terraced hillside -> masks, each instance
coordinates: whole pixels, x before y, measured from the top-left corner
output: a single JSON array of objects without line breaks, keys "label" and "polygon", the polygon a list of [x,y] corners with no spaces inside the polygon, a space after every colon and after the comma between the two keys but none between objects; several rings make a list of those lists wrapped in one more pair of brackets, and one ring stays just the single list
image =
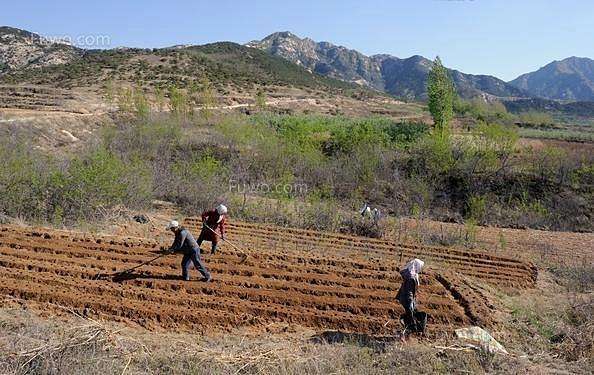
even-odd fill
[{"label": "terraced hillside", "polygon": [[0,110],[4,109],[8,109],[14,112],[19,111],[28,111],[20,117],[27,117],[26,113],[32,113],[40,115],[58,112],[69,114],[89,114],[104,113],[107,107],[98,96],[94,93],[82,90],[66,90],[50,86],[28,85],[0,85]]},{"label": "terraced hillside", "polygon": [[[108,277],[112,273],[129,268],[155,256],[162,244],[152,240],[110,236],[97,236],[74,232],[7,226],[0,227],[0,294],[41,303],[49,307],[62,305],[92,316],[175,330],[199,329],[206,330],[227,330],[240,326],[262,331],[274,323],[313,328],[317,330],[336,330],[372,334],[389,334],[399,327],[398,318],[402,311],[394,298],[401,281],[397,271],[401,255],[405,259],[416,256],[427,259],[428,271],[422,278],[421,308],[431,315],[431,332],[446,331],[467,324],[492,325],[495,307],[477,281],[481,280],[498,285],[529,287],[534,284],[536,269],[530,264],[512,259],[440,248],[424,248],[342,235],[233,222],[229,229],[229,240],[242,245],[249,256],[243,261],[240,253],[225,244],[218,255],[202,255],[214,277],[213,283],[179,281],[179,256],[164,257],[126,277]],[[185,221],[189,228],[198,225],[198,220],[190,218]],[[199,278],[195,270],[191,275]]]},{"label": "terraced hillside", "polygon": [[4,85],[0,87],[0,108],[7,108],[22,109],[44,111],[61,111],[66,101],[76,99],[72,92],[67,91],[54,88],[34,86],[10,86]]}]

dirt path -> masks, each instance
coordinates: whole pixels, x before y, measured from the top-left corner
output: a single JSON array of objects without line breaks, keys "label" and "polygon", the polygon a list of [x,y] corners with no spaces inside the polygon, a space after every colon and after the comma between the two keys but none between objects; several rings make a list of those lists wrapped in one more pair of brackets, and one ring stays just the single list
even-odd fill
[{"label": "dirt path", "polygon": [[54,120],[64,118],[82,118],[89,117],[100,116],[108,114],[108,112],[86,113],[79,113],[64,111],[38,112],[32,116],[23,116],[17,113],[15,109],[10,115],[15,117],[3,118],[7,114],[3,114],[0,110],[0,123],[11,123],[26,122],[42,120]]}]

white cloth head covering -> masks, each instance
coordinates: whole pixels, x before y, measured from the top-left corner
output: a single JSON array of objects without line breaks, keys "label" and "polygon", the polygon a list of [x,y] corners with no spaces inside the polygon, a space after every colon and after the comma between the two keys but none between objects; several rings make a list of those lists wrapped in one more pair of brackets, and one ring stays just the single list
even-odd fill
[{"label": "white cloth head covering", "polygon": [[363,207],[359,210],[360,215],[364,217],[370,215],[371,211],[371,209],[366,202]]},{"label": "white cloth head covering", "polygon": [[379,209],[378,208],[374,208],[372,211],[372,216],[374,221],[377,222],[381,219],[381,213]]},{"label": "white cloth head covering", "polygon": [[415,258],[407,263],[404,268],[407,269],[412,277],[415,279],[418,285],[420,284],[418,275],[422,270],[424,266],[424,262],[422,260]]},{"label": "white cloth head covering", "polygon": [[225,205],[221,204],[217,206],[215,210],[216,210],[219,215],[219,217],[217,221],[217,223],[220,223],[223,219],[223,215],[226,215],[228,211],[227,207]]},{"label": "white cloth head covering", "polygon": [[216,211],[220,214],[218,215],[222,215],[226,214],[228,210],[226,206],[222,204],[221,204],[216,207]]},{"label": "white cloth head covering", "polygon": [[173,220],[167,225],[166,229],[171,229],[178,228],[179,226],[179,222],[175,220]]}]

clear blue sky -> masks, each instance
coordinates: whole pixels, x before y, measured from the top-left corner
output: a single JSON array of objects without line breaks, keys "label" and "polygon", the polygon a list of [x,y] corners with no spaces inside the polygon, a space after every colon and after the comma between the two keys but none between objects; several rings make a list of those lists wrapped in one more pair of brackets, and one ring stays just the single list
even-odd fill
[{"label": "clear blue sky", "polygon": [[203,1],[100,0],[96,1],[52,0],[28,1],[2,1],[0,8],[0,24],[26,29],[51,37],[68,37],[74,41],[100,36],[102,47],[159,47],[177,44],[198,44],[226,40],[242,43],[263,37],[275,31],[288,31],[320,41],[324,40],[356,49],[366,54],[386,53],[401,57],[418,54],[431,58],[438,54],[447,66],[469,73],[494,75],[505,80],[513,79],[519,74],[534,70],[552,61],[571,56],[594,57],[594,0],[487,0],[327,1],[281,1],[229,1],[225,0]]}]

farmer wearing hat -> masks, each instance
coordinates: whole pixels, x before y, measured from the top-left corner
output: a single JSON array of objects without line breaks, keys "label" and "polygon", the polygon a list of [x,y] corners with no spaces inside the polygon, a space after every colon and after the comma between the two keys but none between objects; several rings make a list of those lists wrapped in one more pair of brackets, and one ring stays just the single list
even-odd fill
[{"label": "farmer wearing hat", "polygon": [[166,228],[173,232],[175,236],[174,242],[169,250],[171,252],[179,252],[183,253],[182,264],[181,262],[182,270],[182,276],[184,280],[188,281],[190,280],[189,275],[190,263],[193,263],[195,268],[203,275],[203,281],[207,282],[211,282],[211,276],[210,274],[200,259],[200,248],[193,236],[187,229],[181,226],[177,221],[172,220]]}]

